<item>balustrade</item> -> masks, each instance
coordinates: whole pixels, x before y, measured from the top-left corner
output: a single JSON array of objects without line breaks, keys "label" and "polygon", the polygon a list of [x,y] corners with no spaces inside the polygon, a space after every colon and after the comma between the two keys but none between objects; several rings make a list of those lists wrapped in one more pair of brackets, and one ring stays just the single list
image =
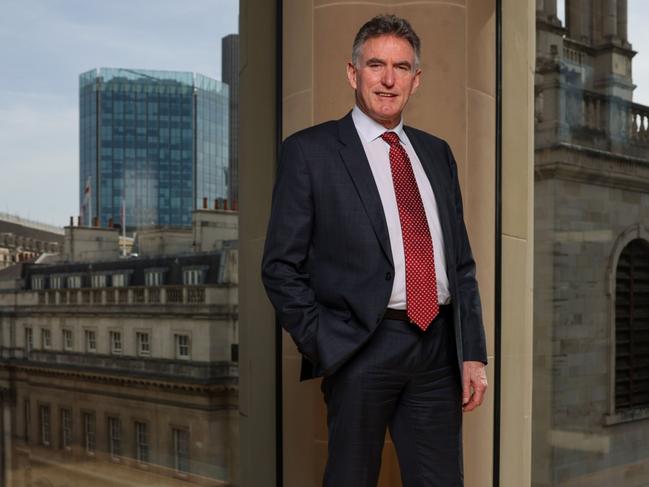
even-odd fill
[{"label": "balustrade", "polygon": [[43,291],[28,292],[25,296],[30,295],[33,299],[19,300],[25,305],[73,305],[77,306],[104,305],[130,305],[175,304],[193,305],[221,303],[223,299],[227,299],[230,292],[227,288],[220,288],[216,286],[199,286],[170,286],[148,287],[110,288],[84,289],[54,289]]}]

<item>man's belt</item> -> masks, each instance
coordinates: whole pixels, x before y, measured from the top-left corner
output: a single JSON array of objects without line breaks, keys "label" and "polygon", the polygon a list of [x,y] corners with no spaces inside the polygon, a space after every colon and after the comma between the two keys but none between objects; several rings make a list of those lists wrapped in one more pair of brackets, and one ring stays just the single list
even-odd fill
[{"label": "man's belt", "polygon": [[[383,316],[383,319],[396,320],[400,321],[411,322],[407,314],[407,310],[395,309],[391,308],[387,308]],[[452,307],[449,303],[445,305],[440,305],[438,317],[448,315],[446,314],[452,311]]]}]

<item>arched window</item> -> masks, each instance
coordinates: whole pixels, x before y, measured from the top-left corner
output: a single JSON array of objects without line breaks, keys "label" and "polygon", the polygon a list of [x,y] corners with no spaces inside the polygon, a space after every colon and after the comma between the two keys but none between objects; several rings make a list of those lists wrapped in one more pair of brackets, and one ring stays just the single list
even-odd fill
[{"label": "arched window", "polygon": [[616,345],[615,368],[615,410],[620,411],[637,408],[649,408],[649,242],[642,239],[634,239],[626,245],[619,257],[616,272],[615,313],[615,333]]}]

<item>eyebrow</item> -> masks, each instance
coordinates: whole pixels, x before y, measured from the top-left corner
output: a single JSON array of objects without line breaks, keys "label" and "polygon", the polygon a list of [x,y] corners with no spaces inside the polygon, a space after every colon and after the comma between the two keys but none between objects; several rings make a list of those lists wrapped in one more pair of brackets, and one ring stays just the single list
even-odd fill
[{"label": "eyebrow", "polygon": [[[379,58],[374,57],[367,60],[366,63],[368,65],[373,64],[377,64],[386,65],[385,61]],[[410,62],[403,60],[405,61],[401,61],[394,63],[395,65],[405,67],[409,69],[412,69],[412,65]]]}]

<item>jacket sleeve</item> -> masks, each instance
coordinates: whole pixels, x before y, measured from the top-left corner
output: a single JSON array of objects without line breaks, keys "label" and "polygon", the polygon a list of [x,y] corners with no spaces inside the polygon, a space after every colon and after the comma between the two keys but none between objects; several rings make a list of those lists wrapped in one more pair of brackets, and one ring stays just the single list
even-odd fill
[{"label": "jacket sleeve", "polygon": [[314,364],[318,362],[316,342],[315,338],[318,325],[318,307],[306,267],[311,242],[314,219],[314,203],[311,183],[306,160],[298,137],[293,136],[288,138],[282,145],[276,181],[273,191],[271,213],[268,227],[262,264],[262,279],[269,297],[276,311],[280,325],[288,331],[301,353]]},{"label": "jacket sleeve", "polygon": [[450,148],[447,143],[446,148],[452,179],[452,187],[456,213],[455,217],[458,231],[456,249],[456,267],[460,320],[462,335],[463,361],[479,361],[487,364],[486,340],[482,316],[481,302],[476,275],[476,265],[472,253],[463,215],[463,206],[456,162]]}]

